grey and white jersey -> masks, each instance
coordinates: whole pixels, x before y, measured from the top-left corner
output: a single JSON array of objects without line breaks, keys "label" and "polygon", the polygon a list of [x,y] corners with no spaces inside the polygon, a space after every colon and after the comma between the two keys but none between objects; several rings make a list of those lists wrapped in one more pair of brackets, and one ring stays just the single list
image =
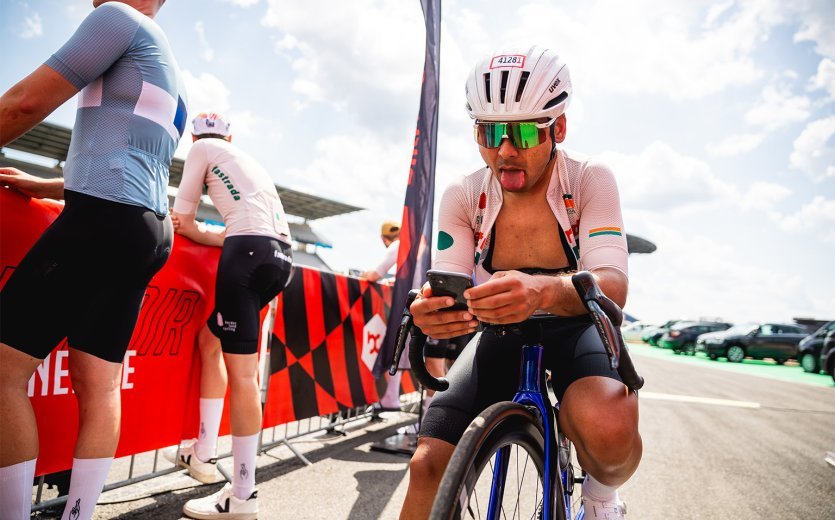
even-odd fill
[{"label": "grey and white jersey", "polygon": [[47,60],[46,64],[80,89],[75,125],[64,173],[66,189],[109,200],[149,208],[160,215],[168,212],[167,188],[171,161],[186,123],[186,94],[179,69],[163,30],[150,18],[122,2],[108,2],[95,9],[83,22],[66,44]]}]

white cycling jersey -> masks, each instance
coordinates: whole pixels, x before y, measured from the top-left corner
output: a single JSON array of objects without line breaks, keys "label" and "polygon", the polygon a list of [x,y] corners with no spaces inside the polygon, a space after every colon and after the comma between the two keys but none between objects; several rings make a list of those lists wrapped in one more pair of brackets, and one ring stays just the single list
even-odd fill
[{"label": "white cycling jersey", "polygon": [[[591,271],[604,267],[610,267],[627,274],[628,252],[616,182],[610,169],[602,164],[563,150],[559,150],[546,195],[550,206],[573,256],[578,269]],[[440,203],[439,220],[438,250],[433,267],[437,269],[469,274],[477,285],[486,281],[493,275],[483,267],[491,242],[491,231],[501,209],[503,198],[501,185],[489,168],[485,167],[454,182],[445,190]]]},{"label": "white cycling jersey", "polygon": [[214,138],[202,138],[194,143],[185,162],[183,175],[174,204],[174,211],[183,214],[196,214],[204,183],[208,188],[208,194],[223,218],[226,228],[226,236],[245,235],[271,236],[290,244],[291,238],[288,224],[278,193],[268,173],[255,159],[224,139]]}]

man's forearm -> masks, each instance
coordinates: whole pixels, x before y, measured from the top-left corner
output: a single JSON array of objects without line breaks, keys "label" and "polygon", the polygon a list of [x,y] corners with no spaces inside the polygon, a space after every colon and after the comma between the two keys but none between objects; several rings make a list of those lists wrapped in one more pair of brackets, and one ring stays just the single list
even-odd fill
[{"label": "man's forearm", "polygon": [[[539,275],[537,276],[545,288],[543,292],[543,310],[557,315],[568,316],[575,316],[585,314],[587,310],[576,291],[569,275],[553,277]],[[625,304],[628,285],[628,280],[623,273],[610,269],[600,269],[593,273],[600,287],[604,294],[622,308]]]},{"label": "man's forearm", "polygon": [[211,231],[205,228],[201,229],[198,225],[194,225],[179,233],[198,243],[205,245],[222,247],[225,236],[225,231],[219,232],[221,233]]}]

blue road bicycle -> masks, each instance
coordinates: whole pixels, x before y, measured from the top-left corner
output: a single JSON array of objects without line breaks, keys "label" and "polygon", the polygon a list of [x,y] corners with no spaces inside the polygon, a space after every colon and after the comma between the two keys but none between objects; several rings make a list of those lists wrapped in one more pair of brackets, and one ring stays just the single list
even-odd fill
[{"label": "blue road bicycle", "polygon": [[[519,334],[525,341],[522,351],[518,391],[512,401],[499,402],[485,409],[470,425],[455,448],[438,490],[430,518],[440,520],[467,518],[505,519],[514,518],[581,520],[586,516],[574,485],[583,481],[582,477],[574,475],[570,442],[558,429],[559,404],[540,386],[543,379],[542,354],[543,348],[539,340],[542,322],[554,317],[536,315],[521,323],[510,325],[484,325],[484,329],[500,335]],[[612,366],[630,389],[637,390],[643,386],[643,380],[636,372],[620,333],[622,310],[603,294],[590,273],[580,272],[572,276],[572,282],[590,314],[604,344]],[[439,391],[448,389],[448,381],[430,376],[423,362],[423,344],[426,338],[412,323],[407,304],[400,327],[394,363],[396,368],[409,332],[411,336],[409,357],[414,374],[425,387]]]}]

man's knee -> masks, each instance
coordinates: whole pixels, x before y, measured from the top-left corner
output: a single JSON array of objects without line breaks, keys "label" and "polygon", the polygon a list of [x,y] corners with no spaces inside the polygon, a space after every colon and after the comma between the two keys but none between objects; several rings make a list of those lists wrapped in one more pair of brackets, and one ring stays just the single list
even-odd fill
[{"label": "man's knee", "polygon": [[560,424],[564,431],[577,446],[595,459],[602,465],[616,467],[626,463],[634,457],[636,448],[640,448],[640,436],[638,432],[638,407],[637,398],[634,394],[616,393],[612,395],[604,390],[597,396],[584,392],[580,397],[578,392],[567,399],[560,413]]}]

